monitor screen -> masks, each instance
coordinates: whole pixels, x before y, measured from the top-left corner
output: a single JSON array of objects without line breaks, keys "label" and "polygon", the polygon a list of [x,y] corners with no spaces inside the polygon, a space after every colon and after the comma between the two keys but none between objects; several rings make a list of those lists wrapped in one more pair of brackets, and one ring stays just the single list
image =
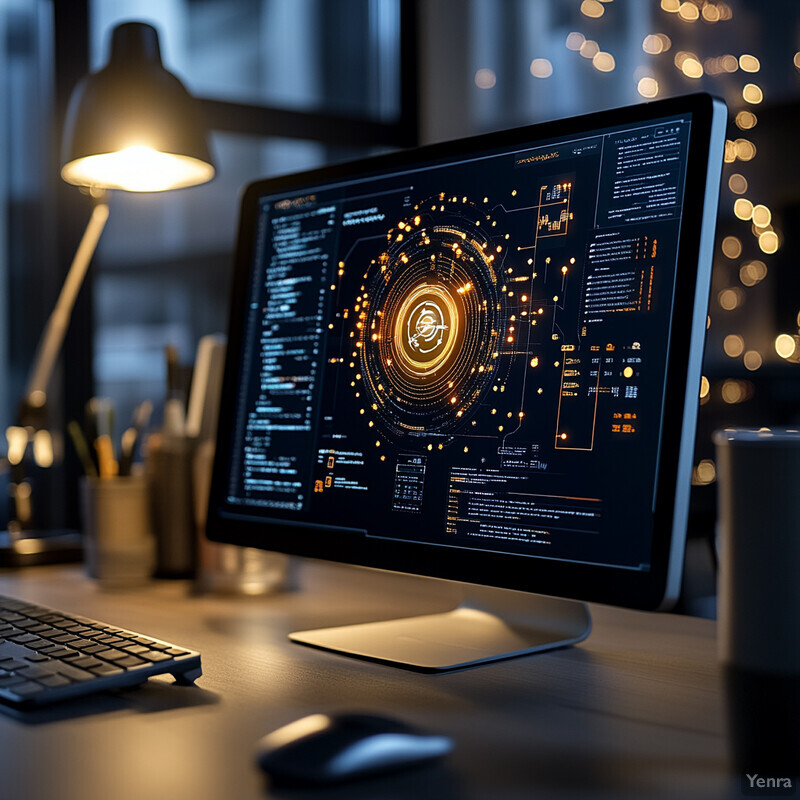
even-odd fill
[{"label": "monitor screen", "polygon": [[663,601],[682,550],[722,145],[721,105],[702,95],[485,136],[252,184],[243,200],[220,431],[210,510],[211,538],[365,565],[526,590],[652,607]]}]

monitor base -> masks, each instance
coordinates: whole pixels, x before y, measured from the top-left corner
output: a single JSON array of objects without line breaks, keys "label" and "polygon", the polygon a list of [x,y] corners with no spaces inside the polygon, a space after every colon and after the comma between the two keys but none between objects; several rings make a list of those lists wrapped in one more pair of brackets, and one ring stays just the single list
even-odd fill
[{"label": "monitor base", "polygon": [[471,586],[465,598],[457,608],[441,613],[290,633],[289,638],[294,642],[351,656],[424,672],[444,672],[571,645],[586,639],[591,630],[591,617],[587,605],[578,601],[487,587]]}]

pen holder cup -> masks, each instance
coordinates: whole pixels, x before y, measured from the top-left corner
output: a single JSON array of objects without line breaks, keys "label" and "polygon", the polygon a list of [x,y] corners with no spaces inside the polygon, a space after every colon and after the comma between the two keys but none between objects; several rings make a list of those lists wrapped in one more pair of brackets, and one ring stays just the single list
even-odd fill
[{"label": "pen holder cup", "polygon": [[715,434],[718,475],[720,562],[718,624],[718,647],[724,681],[732,761],[736,771],[789,777],[800,775],[800,550],[800,431],[764,430],[722,430]]},{"label": "pen holder cup", "polygon": [[84,530],[84,554],[87,573],[104,588],[112,589],[133,587],[145,583],[152,574],[155,560],[155,541],[151,532],[147,485],[144,474],[104,479],[92,477],[82,477],[80,488],[81,507]]},{"label": "pen holder cup", "polygon": [[152,526],[156,541],[156,578],[193,578],[196,571],[197,548],[195,523],[193,512],[193,464],[197,440],[186,437],[171,437],[155,434],[148,440],[146,464],[146,472],[149,484]]}]

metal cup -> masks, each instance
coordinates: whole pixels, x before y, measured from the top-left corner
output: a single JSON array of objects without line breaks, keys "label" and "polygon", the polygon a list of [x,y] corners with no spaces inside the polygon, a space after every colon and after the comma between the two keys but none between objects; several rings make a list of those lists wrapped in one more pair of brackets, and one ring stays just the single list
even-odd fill
[{"label": "metal cup", "polygon": [[741,772],[790,776],[800,775],[800,430],[737,430],[729,429],[715,433],[718,479],[718,511],[721,555],[718,600],[718,645],[725,686],[731,748],[735,768]]}]

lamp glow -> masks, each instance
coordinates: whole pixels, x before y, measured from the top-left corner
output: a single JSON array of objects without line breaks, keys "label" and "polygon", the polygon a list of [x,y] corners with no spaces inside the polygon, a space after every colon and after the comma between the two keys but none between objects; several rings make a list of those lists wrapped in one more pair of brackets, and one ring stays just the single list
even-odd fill
[{"label": "lamp glow", "polygon": [[63,180],[76,185],[120,189],[132,192],[158,192],[200,184],[209,181],[214,177],[215,171],[211,164],[189,156],[160,152],[149,147],[140,145],[128,147],[117,152],[99,154],[77,159],[64,165],[61,172]]}]

